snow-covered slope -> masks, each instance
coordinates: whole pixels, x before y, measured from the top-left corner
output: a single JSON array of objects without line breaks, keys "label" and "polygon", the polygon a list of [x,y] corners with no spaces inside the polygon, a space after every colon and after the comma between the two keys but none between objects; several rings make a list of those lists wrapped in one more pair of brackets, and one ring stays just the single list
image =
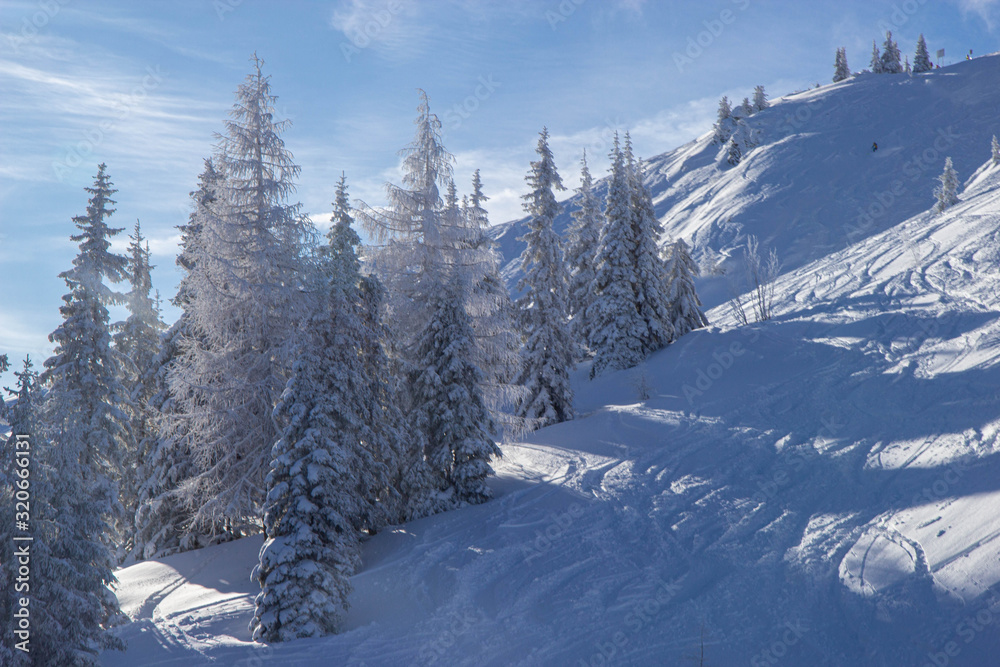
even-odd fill
[{"label": "snow-covered slope", "polygon": [[[131,646],[126,654],[104,654],[107,665],[283,664],[308,665],[686,665],[740,665],[994,665],[1000,652],[1000,301],[1000,167],[985,167],[971,177],[958,205],[940,215],[930,214],[930,179],[907,190],[857,243],[829,241],[834,252],[816,250],[780,278],[773,321],[736,329],[722,307],[708,313],[715,326],[689,334],[636,368],[587,381],[587,367],[576,370],[578,420],[541,430],[505,447],[492,502],[401,526],[368,540],[344,631],[338,636],[265,647],[251,644],[247,630],[255,591],[248,577],[261,541],[258,537],[120,570],[121,603],[136,621],[120,630]],[[839,155],[844,169],[795,172],[760,152],[745,167],[797,176],[793,182],[736,183],[698,209],[770,210],[770,217],[754,218],[762,238],[781,236],[787,259],[796,227],[788,218],[798,190],[830,210],[814,211],[820,230],[851,220],[857,201],[876,201],[883,182],[863,177],[872,157],[866,145]],[[929,84],[890,79],[882,95],[874,87],[867,102],[897,116],[901,137],[918,118],[905,94],[894,107],[895,86],[948,86],[976,108],[995,93],[994,57],[935,72]],[[964,177],[988,159],[989,117],[965,120],[968,133],[986,138],[949,152]],[[743,196],[751,186],[781,194],[787,208]],[[836,116],[876,112],[839,104],[828,109],[827,128],[842,126]],[[875,84],[862,80],[832,88],[848,91]],[[816,146],[836,142],[802,136]],[[698,228],[713,239],[711,221]]]},{"label": "snow-covered slope", "polygon": [[[776,247],[784,269],[790,270],[892,226],[929,207],[946,157],[950,155],[961,178],[965,178],[989,156],[991,135],[1000,131],[995,111],[1000,105],[1000,54],[972,60],[916,76],[863,74],[849,80],[782,97],[748,121],[759,133],[760,146],[735,168],[725,162],[723,149],[712,144],[711,132],[672,151],[647,159],[647,181],[668,237],[683,237],[691,243],[696,257],[704,259],[707,249],[715,258],[731,256],[749,234],[756,234],[764,247]],[[515,285],[525,218],[495,227],[512,289]],[[564,230],[576,200],[572,199],[555,226]],[[607,191],[605,178],[595,186],[601,197]],[[719,299],[711,292],[708,300],[714,305]],[[880,150],[872,152],[872,142],[877,142]]]}]

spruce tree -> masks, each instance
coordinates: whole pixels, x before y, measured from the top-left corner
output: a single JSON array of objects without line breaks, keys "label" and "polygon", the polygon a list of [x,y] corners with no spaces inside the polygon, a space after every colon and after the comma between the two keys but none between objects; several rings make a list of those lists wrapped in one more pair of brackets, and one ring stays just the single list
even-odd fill
[{"label": "spruce tree", "polygon": [[635,245],[633,257],[636,281],[633,286],[637,311],[646,326],[642,341],[645,355],[670,343],[675,338],[670,318],[670,304],[666,291],[664,267],[659,248],[659,243],[663,230],[653,207],[651,192],[645,184],[643,163],[633,159],[630,136],[626,132],[625,158],[630,177],[629,181],[631,205],[635,215]]},{"label": "spruce tree", "polygon": [[769,107],[769,104],[765,90],[763,85],[759,85],[754,88],[753,107],[755,111],[760,111]]},{"label": "spruce tree", "polygon": [[386,287],[395,331],[400,339],[396,342],[397,352],[406,360],[411,353],[415,335],[423,329],[430,312],[428,304],[447,282],[450,263],[454,260],[456,247],[464,241],[464,230],[447,219],[440,189],[452,182],[454,157],[443,146],[441,121],[432,111],[426,94],[421,89],[414,140],[401,150],[404,172],[402,185],[386,184],[389,207],[376,210],[364,205],[358,213],[358,218],[376,242],[384,245],[376,250],[374,257],[379,277]]},{"label": "spruce tree", "polygon": [[996,165],[1000,164],[1000,142],[998,142],[996,135],[993,135],[991,143],[991,156],[992,164]]},{"label": "spruce tree", "polygon": [[516,312],[505,282],[500,274],[501,258],[494,240],[490,235],[488,214],[483,205],[488,199],[484,193],[479,169],[473,173],[471,194],[463,211],[463,218],[469,230],[467,279],[472,285],[465,299],[475,337],[476,349],[475,362],[483,374],[482,392],[493,419],[503,429],[512,432],[520,429],[520,424],[508,413],[509,408],[522,394],[522,388],[517,384],[521,360],[520,354],[521,342],[516,323]]},{"label": "spruce tree", "polygon": [[945,163],[943,172],[939,177],[940,185],[935,191],[935,195],[937,199],[937,203],[934,210],[939,213],[959,202],[957,194],[959,183],[957,175],[953,167],[951,158],[947,157]]},{"label": "spruce tree", "polygon": [[851,74],[847,61],[845,47],[838,48],[835,60],[835,73],[833,77],[833,82],[837,82],[845,80],[849,78]]},{"label": "spruce tree", "polygon": [[881,56],[881,73],[898,74],[903,72],[900,56],[900,52],[897,43],[892,40],[892,35],[891,31],[887,31],[885,40]]},{"label": "spruce tree", "polygon": [[207,535],[189,527],[192,512],[180,494],[181,485],[196,474],[190,418],[184,411],[198,408],[194,388],[176,380],[180,370],[192,366],[196,359],[195,350],[207,344],[191,325],[190,311],[195,298],[192,276],[200,234],[207,221],[210,225],[222,178],[212,159],[206,159],[196,190],[190,193],[193,209],[186,225],[180,225],[180,252],[175,261],[183,274],[173,304],[182,311],[177,321],[163,334],[159,351],[143,381],[150,394],[148,406],[153,416],[155,428],[139,442],[140,476],[133,555],[138,560],[162,556],[205,545],[210,541],[211,529]]},{"label": "spruce tree", "polygon": [[125,514],[119,530],[123,537],[118,556],[120,561],[133,548],[135,535],[135,516],[138,504],[139,487],[144,481],[144,459],[140,457],[141,446],[153,435],[155,414],[148,405],[154,390],[149,375],[159,350],[159,334],[166,328],[160,317],[159,309],[152,296],[150,253],[137,220],[131,239],[127,272],[131,290],[124,298],[129,315],[126,321],[117,325],[113,340],[115,348],[125,362],[125,384],[132,400],[130,416],[135,446],[124,453],[120,486],[121,499]]},{"label": "spruce tree", "polygon": [[350,226],[345,183],[340,179],[332,226],[321,266],[323,281],[321,297],[308,323],[291,378],[274,412],[287,425],[273,448],[264,509],[265,540],[253,577],[261,586],[250,628],[254,640],[270,642],[335,633],[343,618],[351,588],[349,578],[360,564],[360,530],[376,530],[389,519],[380,504],[390,484],[390,471],[385,458],[372,450],[380,425],[373,421],[378,396],[372,395],[365,362],[366,353],[377,343],[367,342],[360,301],[360,264],[354,250],[361,241]]},{"label": "spruce tree", "polygon": [[573,222],[569,229],[566,247],[566,262],[570,277],[568,293],[569,313],[572,317],[571,328],[575,339],[581,350],[587,349],[593,328],[593,322],[589,319],[587,309],[592,300],[591,288],[596,274],[597,253],[604,217],[597,199],[593,191],[593,181],[587,162],[585,151],[581,163],[581,185],[577,191],[580,208],[572,213]]},{"label": "spruce tree", "polygon": [[669,249],[666,265],[667,293],[670,304],[670,315],[675,337],[678,338],[693,330],[707,326],[709,322],[701,309],[701,303],[695,289],[694,280],[699,274],[698,266],[691,257],[687,245],[682,239],[678,239]]},{"label": "spruce tree", "polygon": [[539,427],[572,419],[574,415],[573,394],[568,375],[577,353],[567,322],[568,279],[560,240],[553,228],[553,223],[561,208],[556,201],[554,191],[564,189],[548,145],[548,130],[542,129],[536,150],[539,160],[531,162],[531,170],[525,179],[532,191],[524,197],[524,208],[530,216],[527,233],[520,239],[527,244],[521,256],[523,275],[518,287],[525,292],[517,302],[521,311],[525,337],[522,374],[520,380],[527,393],[518,403],[516,414]]},{"label": "spruce tree", "polygon": [[416,363],[411,382],[413,387],[415,424],[422,430],[426,438],[426,460],[437,481],[438,487],[455,505],[483,503],[493,495],[484,480],[493,473],[489,460],[502,455],[490,435],[496,428],[486,408],[480,388],[483,382],[482,373],[473,361],[474,349],[474,336],[467,314],[461,304],[464,287],[457,276],[449,286],[436,297],[433,315],[418,340]]},{"label": "spruce tree", "polygon": [[646,356],[643,342],[648,328],[638,312],[634,287],[637,282],[635,256],[637,220],[632,204],[631,174],[616,134],[611,154],[611,172],[605,208],[605,223],[602,230],[596,258],[595,278],[591,288],[594,298],[588,307],[587,316],[593,323],[589,346],[595,355],[590,374],[592,379],[608,368],[612,370],[628,368],[637,365]]},{"label": "spruce tree", "polygon": [[733,120],[731,120],[732,110],[728,98],[724,95],[720,100],[717,114],[717,121],[714,126],[713,139],[713,143],[717,145],[723,145],[728,141],[732,131]]},{"label": "spruce tree", "polygon": [[931,61],[923,34],[920,34],[917,42],[915,58],[913,64],[912,73],[917,74],[927,72],[934,68]]},{"label": "spruce tree", "polygon": [[879,74],[884,73],[883,61],[876,43],[873,39],[873,48],[870,66],[872,73]]},{"label": "spruce tree", "polygon": [[182,413],[192,434],[197,474],[182,485],[187,502],[194,510],[194,528],[224,540],[258,532],[270,449],[280,433],[271,413],[291,372],[299,323],[305,318],[309,306],[303,284],[308,271],[301,248],[313,231],[307,219],[299,213],[300,205],[288,203],[299,171],[280,136],[287,123],[274,121],[274,97],[261,60],[254,55],[252,72],[239,87],[225,134],[219,137],[216,160],[222,175],[212,216],[207,217],[200,231],[191,278],[194,298],[188,309],[193,336],[181,340],[184,363],[175,364],[170,381],[179,395],[190,386]]},{"label": "spruce tree", "polygon": [[47,505],[50,519],[39,537],[51,553],[36,571],[39,587],[33,599],[49,618],[35,618],[37,649],[33,658],[41,664],[97,664],[101,649],[123,649],[122,641],[110,634],[110,627],[120,620],[121,613],[113,591],[116,539],[115,525],[122,515],[118,486],[122,456],[129,449],[132,436],[127,410],[132,402],[120,379],[123,365],[119,354],[112,348],[107,305],[117,300],[117,295],[103,281],[120,282],[127,275],[127,259],[110,251],[111,238],[123,230],[109,227],[106,220],[114,212],[113,189],[104,164],[100,164],[85,215],[72,218],[80,233],[70,237],[80,245],[72,268],[60,274],[70,289],[60,310],[63,322],[48,338],[56,346],[53,356],[46,360],[41,380],[48,388],[43,419],[46,426],[43,460],[51,472],[52,494]]}]

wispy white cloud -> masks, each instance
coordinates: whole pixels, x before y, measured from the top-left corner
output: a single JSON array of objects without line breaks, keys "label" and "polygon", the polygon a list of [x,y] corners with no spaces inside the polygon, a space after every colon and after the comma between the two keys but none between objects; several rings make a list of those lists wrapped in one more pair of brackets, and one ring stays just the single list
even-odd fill
[{"label": "wispy white cloud", "polygon": [[349,62],[360,53],[368,49],[390,58],[406,59],[422,52],[432,31],[431,26],[420,19],[422,9],[416,0],[344,0],[333,10],[329,24],[345,37],[340,46],[341,53]]},{"label": "wispy white cloud", "polygon": [[997,16],[998,8],[1000,8],[1000,0],[956,0],[959,7],[964,14],[974,14],[980,17],[984,22],[989,31],[993,32],[997,24],[996,20]]}]

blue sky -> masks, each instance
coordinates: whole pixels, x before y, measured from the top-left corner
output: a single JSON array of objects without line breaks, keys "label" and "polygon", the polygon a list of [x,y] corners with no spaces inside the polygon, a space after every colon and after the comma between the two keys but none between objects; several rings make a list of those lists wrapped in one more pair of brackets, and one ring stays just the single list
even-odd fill
[{"label": "blue sky", "polygon": [[[165,299],[173,296],[179,276],[174,266],[178,226],[188,218],[188,196],[233,101],[233,91],[249,70],[248,56],[256,50],[272,79],[279,116],[293,121],[284,139],[302,168],[297,197],[320,224],[327,219],[336,178],[345,170],[352,196],[377,206],[383,203],[383,183],[400,180],[397,152],[412,136],[418,87],[425,89],[444,124],[446,146],[456,155],[456,179],[463,193],[474,169],[481,168],[493,223],[519,216],[524,177],[541,126],[549,126],[556,161],[569,188],[576,185],[580,155],[586,147],[597,176],[603,175],[612,131],[630,129],[639,156],[652,156],[687,142],[710,128],[720,95],[739,100],[761,83],[772,97],[830,80],[836,47],[845,46],[852,69],[867,67],[872,42],[888,27],[911,60],[917,34],[924,32],[931,50],[946,48],[946,62],[995,51],[1000,7],[997,0],[929,0],[809,2],[798,0],[710,0],[684,2],[633,0],[344,0],[336,2],[233,0],[122,2],[64,0],[6,1],[0,4],[0,129],[0,349],[19,359],[29,352],[39,364],[52,350],[45,337],[58,325],[63,283],[58,277],[76,254],[71,217],[83,213],[97,164],[104,161],[118,191],[114,224],[130,229],[138,217],[153,251],[154,283]],[[177,313],[169,304],[164,315],[171,322]]]}]

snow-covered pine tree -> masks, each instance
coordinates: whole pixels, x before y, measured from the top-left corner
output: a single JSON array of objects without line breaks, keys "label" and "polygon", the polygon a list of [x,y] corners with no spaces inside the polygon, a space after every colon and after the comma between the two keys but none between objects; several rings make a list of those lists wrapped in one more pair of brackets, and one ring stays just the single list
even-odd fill
[{"label": "snow-covered pine tree", "polygon": [[587,309],[592,300],[591,288],[596,274],[597,254],[604,218],[600,205],[593,191],[593,181],[587,162],[585,151],[581,163],[581,185],[577,190],[580,208],[572,213],[573,222],[568,230],[565,257],[568,270],[570,274],[568,293],[569,313],[572,317],[571,330],[581,351],[587,349],[593,328],[593,324],[588,315]]},{"label": "snow-covered pine tree", "polygon": [[663,234],[663,230],[654,210],[651,193],[645,183],[643,162],[633,159],[630,135],[626,131],[625,140],[625,161],[630,175],[629,182],[631,206],[635,214],[636,229],[635,234],[634,261],[636,281],[633,286],[637,311],[646,326],[642,341],[644,355],[657,350],[670,343],[674,338],[670,312],[670,303],[666,290],[666,274],[659,247],[659,241]]},{"label": "snow-covered pine tree", "polygon": [[714,126],[713,142],[717,145],[723,145],[728,141],[733,129],[732,127],[733,123],[731,119],[732,111],[728,97],[724,96],[720,99],[717,115],[717,121]]},{"label": "snow-covered pine tree", "polygon": [[883,65],[883,61],[876,43],[873,39],[873,48],[870,66],[872,73],[879,74],[884,73]]},{"label": "snow-covered pine tree", "polygon": [[699,275],[699,268],[691,257],[687,245],[683,239],[678,239],[669,249],[666,262],[667,294],[670,304],[671,322],[674,329],[674,337],[678,338],[693,330],[707,326],[709,322],[701,309],[701,302],[697,295],[693,279]]},{"label": "snow-covered pine tree", "polygon": [[605,223],[602,229],[595,262],[596,268],[594,281],[592,285],[593,300],[588,307],[587,316],[593,324],[589,345],[595,356],[590,374],[592,379],[608,368],[613,370],[629,368],[641,362],[645,355],[643,342],[647,332],[647,325],[639,315],[634,287],[637,283],[635,256],[637,217],[632,205],[631,174],[616,134],[611,154],[611,172],[605,208]]},{"label": "snow-covered pine tree", "polygon": [[[157,352],[159,334],[166,329],[152,295],[151,269],[149,248],[141,232],[140,224],[137,220],[128,248],[129,258],[127,273],[131,289],[125,296],[125,302],[129,315],[126,321],[116,326],[116,332],[113,338],[115,347],[122,355],[128,357],[131,373],[130,382],[139,387],[141,376],[145,373]],[[149,396],[139,396],[144,402]]]},{"label": "snow-covered pine tree", "polygon": [[139,221],[137,220],[128,250],[129,260],[127,274],[131,289],[124,299],[129,315],[126,321],[115,326],[114,345],[125,363],[124,382],[132,400],[130,411],[134,447],[123,454],[122,475],[119,486],[124,515],[119,531],[123,538],[119,548],[118,557],[120,562],[133,549],[135,534],[135,516],[138,505],[139,486],[144,482],[139,447],[153,435],[155,415],[148,405],[154,389],[149,381],[151,366],[159,351],[159,335],[166,328],[160,316],[159,309],[151,294],[152,289],[150,255],[148,245],[142,235]]},{"label": "snow-covered pine tree", "polygon": [[760,111],[769,107],[769,104],[765,90],[763,85],[759,85],[754,88],[753,105],[754,111]]},{"label": "snow-covered pine tree", "polygon": [[733,166],[738,165],[742,159],[743,153],[742,154],[741,144],[735,136],[730,139],[727,156],[727,163]]},{"label": "snow-covered pine tree", "polygon": [[[186,225],[180,225],[180,251],[175,261],[183,273],[173,304],[182,311],[177,321],[163,334],[159,351],[144,379],[151,392],[148,406],[155,418],[155,431],[139,442],[140,480],[133,555],[138,560],[168,555],[207,544],[212,531],[203,534],[188,528],[192,514],[180,494],[180,485],[195,474],[190,420],[183,411],[195,407],[193,388],[177,384],[172,388],[169,380],[175,365],[194,364],[194,346],[205,344],[192,328],[189,310],[195,298],[191,278],[199,236],[206,220],[212,217],[222,177],[211,159],[206,159],[203,172],[199,175],[198,188],[190,194],[194,208]],[[185,359],[181,346],[181,340],[189,353]]]},{"label": "snow-covered pine tree", "polygon": [[399,492],[414,471],[402,469],[406,462],[422,456],[422,441],[409,436],[403,414],[399,407],[387,352],[389,332],[380,319],[384,291],[376,276],[362,276],[359,254],[361,240],[355,230],[347,193],[346,178],[343,174],[336,188],[331,228],[327,235],[327,244],[321,248],[320,274],[326,281],[327,299],[333,302],[337,298],[344,300],[344,312],[338,315],[344,341],[354,340],[360,356],[361,377],[351,381],[358,382],[356,409],[362,420],[361,439],[374,463],[370,470],[358,475],[357,492],[361,495],[363,512],[354,521],[355,529],[372,533],[405,515],[406,508]]},{"label": "snow-covered pine tree", "polygon": [[255,641],[273,642],[336,633],[343,616],[351,588],[349,579],[360,563],[360,530],[376,530],[390,519],[382,502],[390,487],[389,452],[373,452],[380,428],[377,418],[379,400],[367,375],[366,355],[382,343],[368,340],[360,300],[360,264],[355,249],[361,242],[351,225],[343,176],[338,186],[332,227],[321,260],[322,292],[307,326],[291,378],[274,412],[286,426],[273,448],[264,509],[265,541],[252,577],[261,585],[250,630]]},{"label": "snow-covered pine tree", "polygon": [[750,101],[749,97],[744,97],[744,98],[740,106],[742,111],[742,117],[746,118],[750,116],[755,112],[755,108]]},{"label": "snow-covered pine tree", "polygon": [[48,618],[35,618],[32,648],[37,664],[97,664],[101,649],[124,649],[123,642],[108,631],[121,617],[117,599],[111,588],[114,584],[115,523],[121,516],[117,480],[121,478],[120,459],[129,448],[132,436],[127,411],[131,401],[121,381],[121,356],[112,348],[107,305],[119,298],[103,281],[119,282],[126,277],[128,259],[110,251],[110,239],[122,230],[109,227],[106,220],[113,212],[113,189],[104,164],[100,164],[85,215],[72,218],[80,233],[70,237],[80,245],[72,268],[60,274],[70,289],[60,310],[63,322],[48,338],[56,347],[40,379],[49,389],[44,403],[45,445],[41,458],[51,473],[50,485],[57,490],[48,500],[49,521],[39,539],[45,542],[51,555],[37,571],[38,588],[33,590],[34,610],[44,610]]},{"label": "snow-covered pine tree", "polygon": [[523,388],[517,384],[521,360],[520,352],[521,340],[516,324],[516,312],[506,285],[500,274],[501,259],[494,240],[490,235],[488,214],[483,205],[488,199],[484,193],[479,169],[473,173],[471,194],[464,209],[464,220],[468,228],[469,279],[472,288],[466,298],[466,308],[470,315],[476,343],[475,363],[483,373],[483,396],[495,422],[507,432],[516,432],[522,427],[507,410],[523,395]]},{"label": "snow-covered pine tree", "polygon": [[1000,164],[1000,142],[998,142],[996,135],[993,135],[991,143],[991,154],[992,164],[996,165]]},{"label": "snow-covered pine tree", "polygon": [[927,72],[933,69],[925,40],[924,35],[920,34],[917,43],[915,57],[913,64],[912,73],[917,74]]},{"label": "snow-covered pine tree", "polygon": [[896,42],[892,40],[892,32],[887,30],[885,42],[884,41],[881,57],[882,73],[897,74],[903,71],[900,55],[900,51]]},{"label": "snow-covered pine tree", "polygon": [[262,73],[263,63],[255,54],[251,60],[253,69],[237,90],[235,103],[217,146],[216,166],[223,176],[217,188],[217,199],[198,236],[191,276],[193,299],[187,310],[193,335],[181,339],[181,354],[169,376],[176,399],[185,401],[179,412],[186,421],[185,430],[198,436],[191,440],[198,473],[181,485],[186,501],[193,510],[193,529],[224,540],[258,532],[271,447],[281,433],[271,414],[291,373],[299,326],[309,308],[307,293],[301,287],[307,273],[302,247],[313,232],[310,222],[299,213],[300,204],[289,204],[298,170],[280,136],[288,121],[277,122],[269,78]]},{"label": "snow-covered pine tree", "polygon": [[435,297],[433,315],[418,340],[415,368],[411,380],[414,402],[414,423],[426,436],[426,459],[435,476],[438,488],[456,505],[484,503],[493,494],[484,480],[493,473],[489,460],[502,455],[490,435],[495,429],[480,390],[483,380],[482,373],[474,362],[475,341],[468,315],[462,307],[462,296],[468,289],[461,284],[461,276],[455,276],[447,288]]},{"label": "snow-covered pine tree", "polygon": [[941,212],[959,202],[957,194],[959,183],[956,171],[955,172],[951,158],[947,157],[945,163],[943,173],[939,176],[940,186],[936,189],[934,193],[937,199],[937,203],[934,208],[935,212]]},{"label": "snow-covered pine tree", "polygon": [[376,270],[388,293],[388,309],[392,313],[393,329],[398,337],[394,344],[404,362],[410,357],[416,334],[423,329],[430,312],[429,302],[447,282],[448,265],[464,231],[448,225],[440,192],[452,179],[454,158],[445,148],[442,142],[440,119],[430,109],[426,93],[420,89],[416,133],[412,142],[401,150],[404,174],[402,186],[385,184],[390,206],[384,209],[376,209],[363,205],[357,213],[360,222],[371,234],[376,243],[386,243],[374,253]]},{"label": "snow-covered pine tree", "polygon": [[833,82],[837,82],[845,80],[849,78],[851,74],[847,61],[845,47],[841,47],[837,49],[835,61],[835,73],[833,77]]},{"label": "snow-covered pine tree", "polygon": [[904,60],[903,73],[904,73],[911,76],[912,72],[908,56],[906,56]]},{"label": "snow-covered pine tree", "polygon": [[518,287],[525,292],[517,303],[521,311],[525,337],[522,372],[520,382],[528,392],[518,403],[516,414],[539,427],[572,419],[574,415],[572,389],[569,382],[569,372],[577,355],[577,348],[570,333],[567,317],[568,279],[560,240],[553,228],[553,222],[561,207],[556,201],[554,189],[564,189],[548,144],[548,130],[543,128],[536,149],[539,159],[531,163],[531,170],[525,179],[532,191],[523,197],[525,210],[531,217],[528,224],[529,231],[520,239],[527,244],[521,256],[523,275]]}]

